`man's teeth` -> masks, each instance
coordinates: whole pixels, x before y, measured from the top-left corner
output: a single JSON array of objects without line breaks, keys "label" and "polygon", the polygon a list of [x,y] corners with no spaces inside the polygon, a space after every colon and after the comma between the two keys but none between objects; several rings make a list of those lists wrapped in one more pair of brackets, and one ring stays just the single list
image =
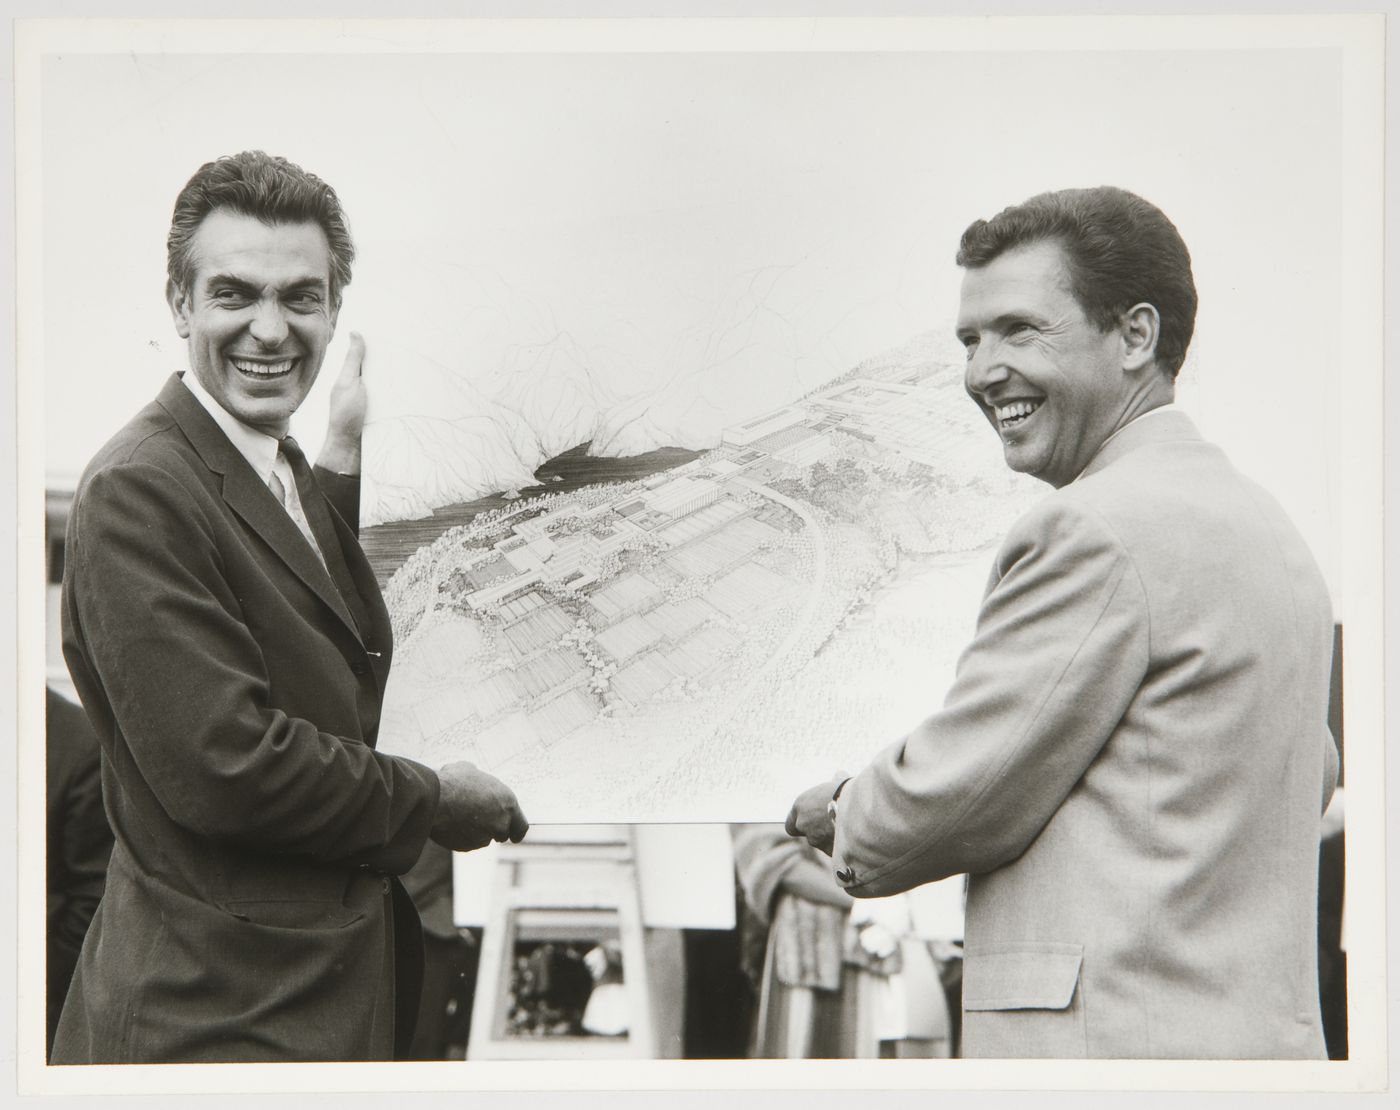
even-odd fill
[{"label": "man's teeth", "polygon": [[258,362],[234,358],[230,362],[241,372],[250,375],[265,377],[274,377],[289,372],[292,367],[294,360],[290,359],[272,363]]},{"label": "man's teeth", "polygon": [[1042,402],[1038,401],[1016,401],[1006,405],[998,406],[994,409],[998,422],[1004,425],[1014,425],[1019,423],[1038,409]]}]

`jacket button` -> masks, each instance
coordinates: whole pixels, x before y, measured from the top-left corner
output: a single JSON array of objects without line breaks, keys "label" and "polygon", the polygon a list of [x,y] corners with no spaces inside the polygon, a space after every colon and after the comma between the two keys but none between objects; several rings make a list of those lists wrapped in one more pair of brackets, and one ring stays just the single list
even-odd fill
[{"label": "jacket button", "polygon": [[852,868],[848,867],[838,869],[835,873],[836,877],[841,884],[849,884],[853,882],[855,877]]},{"label": "jacket button", "polygon": [[363,676],[368,672],[368,668],[367,664],[361,661],[357,661],[351,665],[352,673],[358,676]]}]

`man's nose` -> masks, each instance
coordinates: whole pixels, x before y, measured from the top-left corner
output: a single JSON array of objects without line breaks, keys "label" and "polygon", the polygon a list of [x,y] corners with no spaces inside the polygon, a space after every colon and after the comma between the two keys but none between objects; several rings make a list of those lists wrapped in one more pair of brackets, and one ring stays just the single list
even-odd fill
[{"label": "man's nose", "polygon": [[279,302],[274,299],[264,299],[259,301],[249,331],[259,343],[266,346],[276,346],[283,342],[288,333],[288,328],[285,311]]},{"label": "man's nose", "polygon": [[968,392],[983,398],[989,389],[1009,379],[1009,369],[994,340],[982,340],[972,352],[967,362],[965,372],[965,387]]}]

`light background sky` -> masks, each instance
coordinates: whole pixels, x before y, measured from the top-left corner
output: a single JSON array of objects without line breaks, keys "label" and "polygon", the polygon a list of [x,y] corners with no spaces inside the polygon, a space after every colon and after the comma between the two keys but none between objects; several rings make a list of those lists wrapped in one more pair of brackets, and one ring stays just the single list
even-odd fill
[{"label": "light background sky", "polygon": [[952,324],[960,275],[951,258],[963,226],[1045,188],[1112,182],[1140,192],[1167,211],[1192,249],[1202,306],[1183,399],[1237,463],[1280,495],[1335,581],[1326,414],[1339,400],[1340,59],[1335,50],[1149,52],[265,55],[63,54],[46,57],[43,70],[43,372],[47,404],[45,465],[52,481],[72,480],[94,450],[184,362],[162,295],[165,233],[175,192],[202,160],[250,146],[285,154],[335,185],[349,213],[360,255],[322,381],[295,426],[313,448],[349,329],[367,335],[373,417],[440,405],[443,374],[464,378],[491,396],[587,368],[596,389],[617,398],[676,374],[676,400],[662,427],[694,427],[708,409],[724,420],[779,404],[923,330]]}]

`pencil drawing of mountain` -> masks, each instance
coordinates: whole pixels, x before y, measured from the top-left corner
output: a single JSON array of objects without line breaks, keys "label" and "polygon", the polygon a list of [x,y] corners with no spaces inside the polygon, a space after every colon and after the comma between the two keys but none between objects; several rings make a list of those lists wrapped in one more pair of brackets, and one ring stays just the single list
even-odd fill
[{"label": "pencil drawing of mountain", "polygon": [[432,764],[468,759],[508,781],[535,822],[779,820],[800,788],[863,761],[937,707],[972,623],[993,544],[1034,491],[1003,467],[994,434],[962,390],[961,367],[929,333],[866,361],[821,387],[717,429],[666,403],[671,382],[618,408],[582,374],[558,391],[520,381],[493,395],[468,397],[478,415],[457,421],[415,415],[369,425],[366,477],[378,484],[365,546],[380,576],[395,630],[396,654],[381,729],[383,747]]}]

